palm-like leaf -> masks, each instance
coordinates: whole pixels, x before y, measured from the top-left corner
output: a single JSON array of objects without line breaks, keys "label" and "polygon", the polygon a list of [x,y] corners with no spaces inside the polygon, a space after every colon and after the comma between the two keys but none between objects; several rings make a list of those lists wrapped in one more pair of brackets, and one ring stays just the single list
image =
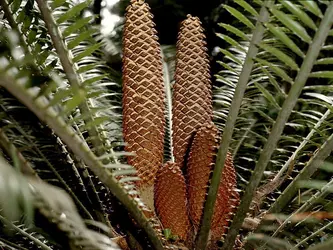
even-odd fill
[{"label": "palm-like leaf", "polygon": [[[44,37],[49,48],[45,52],[42,60],[37,61],[38,57],[36,50],[40,45],[34,41],[27,41],[25,36],[18,30],[19,43],[24,45],[27,55],[24,60],[8,57],[2,57],[3,63],[7,69],[3,68],[1,73],[9,79],[2,81],[15,81],[23,77],[27,79],[25,86],[17,82],[21,93],[15,92],[21,96],[30,96],[30,104],[21,100],[19,96],[13,95],[30,109],[37,111],[42,105],[44,110],[39,115],[35,113],[40,119],[45,111],[53,113],[53,119],[60,125],[59,130],[66,131],[67,139],[59,138],[64,145],[76,138],[77,145],[68,149],[76,156],[72,159],[67,158],[74,168],[74,173],[78,174],[75,182],[83,184],[79,177],[81,173],[92,187],[95,198],[101,203],[96,191],[96,184],[89,176],[91,175],[86,168],[87,163],[82,155],[90,154],[95,159],[93,165],[98,166],[100,173],[109,184],[104,184],[108,187],[107,191],[112,193],[114,188],[118,189],[122,197],[128,200],[133,212],[141,218],[139,224],[147,220],[138,207],[143,207],[142,203],[138,200],[136,192],[130,183],[136,180],[134,168],[121,164],[118,159],[125,153],[114,153],[112,143],[117,142],[120,133],[113,132],[121,127],[112,118],[119,119],[116,114],[118,107],[108,101],[109,94],[105,94],[106,86],[113,85],[105,81],[107,74],[102,71],[108,69],[100,67],[100,62],[91,54],[97,51],[99,44],[94,43],[92,36],[94,31],[86,29],[89,19],[80,17],[80,12],[87,4],[83,3],[75,6],[69,2],[59,6],[59,2],[51,2],[51,9],[45,1],[37,2],[41,11],[43,19],[37,14],[35,18],[46,25],[49,30]],[[8,75],[9,71],[13,73],[17,70],[16,65],[26,70],[32,65],[40,75],[45,76],[46,82],[29,84],[34,80],[27,70],[21,75],[16,73]],[[4,6],[9,6],[7,15],[11,15],[14,21],[17,16],[9,12],[17,2],[4,2]],[[153,230],[149,229],[151,235],[156,238],[154,244],[160,244]],[[100,209],[108,221],[107,215],[104,210],[104,204],[101,204]],[[35,4],[30,2],[31,9],[38,13]],[[100,108],[106,103],[112,110],[107,110]],[[20,52],[15,43],[10,43],[16,52]],[[60,63],[54,60],[56,52],[60,59]],[[26,11],[25,6],[20,9],[20,1],[18,9],[22,12]],[[37,55],[34,59],[30,55],[30,51]],[[81,151],[82,156],[76,155],[77,151]],[[82,191],[90,190],[84,187]],[[75,30],[79,31],[70,36]],[[47,65],[48,61],[53,66]],[[56,72],[60,77],[55,77]],[[68,37],[64,41],[62,37]],[[81,199],[76,199],[78,203]]]},{"label": "palm-like leaf", "polygon": [[[247,81],[247,86],[241,106],[230,145],[235,153],[235,161],[239,171],[241,181],[249,178],[248,168],[256,165],[250,183],[245,183],[247,187],[242,203],[237,213],[224,249],[231,245],[231,236],[235,237],[235,228],[240,226],[239,222],[243,220],[240,216],[251,201],[252,194],[247,197],[257,186],[265,169],[270,170],[265,173],[279,172],[274,180],[280,179],[289,166],[296,161],[296,170],[306,160],[305,155],[317,145],[321,145],[330,133],[326,126],[330,116],[330,99],[326,97],[325,88],[312,86],[313,82],[308,81],[300,98],[292,101],[290,97],[293,93],[297,96],[301,93],[301,89],[296,90],[295,83],[302,79],[304,85],[308,77],[327,76],[327,73],[313,73],[302,76],[301,60],[307,63],[302,65],[310,67],[319,61],[330,61],[320,59],[320,49],[326,47],[319,44],[317,50],[319,58],[312,58],[310,63],[309,59],[304,56],[312,52],[312,46],[306,54],[308,43],[314,39],[319,39],[318,33],[313,39],[308,33],[311,29],[320,30],[318,21],[315,25],[302,6],[288,1],[281,1],[281,4],[271,5],[268,9],[271,15],[269,22],[265,22],[265,32],[262,42],[258,43],[260,48],[254,59],[253,71]],[[251,47],[244,51],[244,47],[229,36],[225,35],[219,36],[232,46],[230,50],[221,50],[227,62],[221,62],[225,69],[218,74],[217,79],[223,85],[217,89],[215,96],[217,121],[223,128],[228,112],[232,113],[233,107],[229,110],[231,99],[234,95],[236,83],[241,81],[242,72],[248,63],[242,54],[249,55]],[[330,152],[324,149],[317,152],[316,157],[320,160],[308,175],[302,174],[297,176],[293,183],[279,199],[279,203],[274,204],[271,211],[275,211],[274,206],[283,209],[280,201],[288,202],[295,194],[297,180],[310,177]],[[227,24],[221,24],[231,35],[241,37],[246,44],[249,39],[247,33]],[[249,28],[253,28],[251,21],[231,7],[225,6],[232,15]],[[244,9],[244,13],[249,12],[253,15],[257,15],[250,6],[242,1],[235,1]],[[284,123],[281,119],[289,108],[290,115],[284,117]],[[293,71],[298,73],[298,78],[291,77]],[[278,142],[277,134],[273,134],[279,131],[281,138]],[[326,25],[326,32],[330,29],[329,21]],[[323,15],[318,15],[319,20],[324,19]],[[278,129],[278,120],[283,126]],[[301,23],[295,22],[297,16]],[[313,4],[312,9],[319,10]],[[262,147],[264,152],[259,154]],[[322,33],[324,38],[328,34]],[[294,192],[289,191],[292,186]],[[318,40],[320,44],[324,40]],[[295,40],[299,41],[296,46]],[[225,147],[228,143],[221,145]],[[231,52],[236,52],[237,56]],[[289,84],[293,84],[290,89]],[[276,150],[274,145],[277,143]],[[297,136],[294,135],[297,130]]]},{"label": "palm-like leaf", "polygon": [[[60,237],[68,238],[68,246],[72,249],[88,249],[92,247],[98,249],[119,249],[116,244],[104,235],[88,230],[76,210],[73,203],[64,192],[41,181],[33,179],[27,180],[17,172],[1,158],[0,163],[3,181],[2,179],[1,193],[5,194],[1,196],[13,201],[12,205],[9,203],[5,206],[1,206],[5,216],[11,215],[11,220],[19,219],[20,214],[25,213],[30,210],[35,210],[35,222],[36,226],[44,224],[43,219],[47,220],[49,232],[52,233],[52,226],[55,227],[59,234],[55,237]],[[44,239],[34,233],[30,233],[29,230],[24,230],[19,226],[15,225],[9,220],[1,216],[1,222],[6,226],[32,241],[38,246],[43,249],[52,249],[49,244],[43,243]],[[25,210],[20,211],[23,202]],[[52,199],[56,196],[57,200]],[[20,203],[15,204],[16,201]]]},{"label": "palm-like leaf", "polygon": [[[1,223],[18,234],[7,236],[5,230],[0,231],[0,246],[20,249],[27,242],[32,242],[30,249],[61,249],[60,240],[52,238],[52,233],[58,230],[74,250],[76,242],[95,249],[105,237],[88,230],[72,207],[64,207],[61,202],[68,199],[49,199],[43,194],[54,192],[42,184],[36,184],[36,180],[42,179],[65,190],[71,196],[83,218],[101,221],[107,225],[112,237],[117,236],[118,224],[112,222],[115,196],[136,220],[137,225],[145,229],[155,249],[163,249],[155,222],[148,222],[144,214],[147,209],[140,200],[134,186],[137,179],[133,167],[123,164],[123,158],[129,154],[116,150],[122,146],[121,87],[119,80],[100,58],[102,42],[98,44],[98,30],[91,25],[92,19],[81,14],[90,5],[89,1],[79,3],[69,0],[44,1],[40,0],[0,0],[5,19],[1,20],[1,30],[5,36],[1,39],[0,70],[0,152],[12,166],[19,168],[28,180],[18,173],[12,174],[14,184],[21,177],[22,189],[9,189],[14,201],[4,207]],[[229,46],[220,49],[223,59],[218,62],[222,67],[213,86],[215,123],[223,134],[197,244],[197,249],[203,249],[207,243],[210,221],[228,149],[232,152],[239,182],[238,189],[243,190],[242,201],[223,245],[223,249],[231,249],[239,232],[249,240],[244,249],[252,249],[251,244],[263,250],[274,246],[283,249],[297,248],[324,249],[331,241],[316,244],[332,236],[330,220],[324,218],[308,224],[309,219],[330,214],[332,185],[329,155],[333,146],[332,131],[332,69],[332,27],[333,5],[328,1],[251,1],[237,0],[224,7],[234,21],[220,24],[219,37]],[[173,160],[172,123],[172,83],[174,51],[163,48],[166,95],[166,131],[164,153],[164,161]],[[257,223],[252,229],[257,233],[250,235],[240,229],[246,216]],[[40,233],[35,227],[27,229],[25,223],[32,219],[31,208],[35,211],[34,219],[44,231]],[[8,217],[8,206],[18,215],[24,210],[28,218]],[[70,209],[67,220],[59,221],[59,214]],[[113,243],[109,241],[100,249],[112,249]],[[55,214],[48,213],[53,208],[59,208]],[[35,186],[35,193],[25,183]],[[280,222],[267,224],[266,219]],[[0,192],[7,189],[5,181]],[[28,192],[22,201],[22,192]],[[248,214],[249,208],[257,208]],[[45,231],[48,226],[55,229]]]}]

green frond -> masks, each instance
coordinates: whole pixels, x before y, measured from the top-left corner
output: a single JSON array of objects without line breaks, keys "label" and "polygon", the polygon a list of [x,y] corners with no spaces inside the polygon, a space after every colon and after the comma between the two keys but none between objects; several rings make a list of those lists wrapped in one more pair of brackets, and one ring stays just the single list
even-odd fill
[{"label": "green frond", "polygon": [[[33,111],[36,115],[44,121],[49,119],[47,112],[51,112],[53,119],[58,125],[58,131],[67,131],[66,141],[51,126],[55,133],[74,156],[75,172],[79,174],[79,183],[83,182],[82,178],[89,177],[82,189],[87,191],[91,187],[103,211],[108,204],[102,204],[98,192],[102,197],[106,192],[110,192],[123,202],[128,209],[143,227],[148,229],[148,233],[155,245],[159,246],[160,242],[152,228],[151,228],[142,212],[146,208],[137,196],[133,186],[128,184],[137,180],[134,169],[128,165],[123,171],[119,159],[127,154],[114,152],[113,146],[122,143],[121,134],[121,113],[119,101],[122,95],[115,99],[119,92],[120,85],[109,80],[109,70],[102,61],[95,56],[101,45],[95,42],[94,37],[96,30],[87,28],[89,20],[80,18],[80,12],[87,3],[75,5],[69,2],[65,4],[52,4],[52,11],[46,1],[37,1],[44,22],[48,30],[43,29],[47,35],[45,39],[51,47],[46,58],[47,66],[38,68],[38,72],[47,76],[48,81],[43,84],[30,85],[26,80],[30,81],[31,77],[28,71],[14,73],[18,67],[26,67],[25,65],[43,64],[39,61],[35,62],[31,57],[27,57],[22,60],[12,60],[6,57],[0,58],[5,62],[2,74],[8,75],[9,71],[13,72],[13,79],[23,79],[23,85],[17,82],[22,95],[28,95],[30,99],[29,110],[34,106]],[[98,172],[99,184],[97,186],[93,177],[89,182],[90,171],[85,169],[85,165],[89,167],[95,165],[94,175]],[[96,188],[100,186],[101,175],[105,176],[101,180],[107,188],[100,192]],[[72,147],[67,144],[72,140],[72,135],[76,140],[76,145]],[[46,113],[40,114],[35,113],[41,107]],[[82,156],[87,154],[94,158],[93,162],[87,158]],[[59,57],[60,61],[54,61],[55,52]],[[14,50],[19,49],[14,43],[10,43]],[[35,44],[29,44],[34,49],[39,47]],[[83,166],[79,168],[80,162],[82,158]],[[103,160],[97,158],[102,155]],[[76,153],[81,151],[81,156]],[[70,43],[70,49],[66,46]],[[104,210],[104,216],[108,217]],[[90,194],[88,200],[92,199]],[[16,96],[21,102],[20,97]]]},{"label": "green frond", "polygon": [[[251,235],[247,237],[247,241],[254,247],[260,247],[263,241],[268,243],[267,246],[268,247],[271,249],[283,249],[287,250],[288,249],[292,249],[290,248],[294,247],[285,240],[274,238],[267,235],[261,234],[251,234]],[[261,244],[256,244],[257,242]]]},{"label": "green frond", "polygon": [[[62,4],[54,2],[52,4],[55,17],[61,16],[60,22],[63,25],[58,27],[66,37],[65,46],[68,41],[68,57],[71,53],[75,59],[80,59],[73,67],[77,67],[78,78],[82,80],[82,84],[85,90],[78,90],[68,86],[63,68],[59,61],[54,57],[55,53],[50,36],[43,26],[36,27],[38,33],[41,29],[45,35],[43,39],[47,41],[49,48],[47,51],[49,56],[45,56],[45,73],[54,76],[59,73],[60,77],[57,82],[50,82],[46,85],[41,86],[39,96],[54,96],[50,102],[49,106],[57,106],[62,105],[61,115],[67,116],[68,123],[74,126],[81,137],[86,139],[91,146],[97,139],[102,142],[98,149],[107,152],[112,150],[112,142],[116,142],[121,140],[120,117],[119,104],[115,105],[112,103],[111,108],[107,109],[104,107],[110,107],[111,102],[109,101],[107,96],[102,94],[109,92],[107,88],[115,86],[115,84],[109,80],[108,68],[103,65],[106,65],[90,53],[99,48],[99,44],[95,44],[93,37],[97,30],[85,27],[89,20],[80,18],[79,13],[87,3],[82,4],[76,7],[71,3],[63,2]],[[70,170],[70,174],[65,175],[56,171],[52,171],[69,192],[88,217],[86,218],[92,218],[89,211],[85,207],[93,208],[93,211],[101,211],[105,218],[101,220],[108,222],[108,216],[105,207],[110,207],[110,199],[106,193],[106,189],[94,178],[85,165],[79,162],[74,163],[73,159],[69,155],[64,157],[73,165],[66,168]],[[78,106],[85,102],[85,98],[91,103],[98,107],[91,107],[89,111],[85,115],[78,113]],[[75,183],[80,187],[75,193],[79,191],[87,193],[79,198],[69,188]],[[28,44],[32,52],[41,47],[37,44],[32,42]],[[87,130],[92,130],[97,131],[94,136],[87,137],[85,134]],[[49,163],[48,156],[42,155],[41,159],[44,159],[52,169],[57,169]],[[91,121],[85,123],[75,124],[83,118]],[[83,206],[80,204],[80,200],[85,200],[89,202]],[[74,31],[74,27],[76,32],[71,35],[67,34],[70,30]],[[39,65],[43,63],[40,59],[35,62]],[[68,177],[67,185],[62,176]],[[44,177],[52,182],[54,178]],[[105,203],[103,205],[100,197],[103,197]],[[73,113],[75,113],[75,119],[71,118]],[[78,98],[69,98],[76,95]],[[94,206],[99,203],[99,208]],[[94,120],[90,119],[93,114]],[[93,50],[88,48],[93,46]]]},{"label": "green frond", "polygon": [[[295,243],[295,248],[304,247],[308,247],[314,243],[323,240],[323,237],[332,237],[331,228],[332,223],[326,218],[331,211],[329,195],[332,193],[332,181],[329,182],[312,180],[310,181],[299,182],[299,187],[307,190],[303,193],[302,193],[299,199],[302,205],[296,209],[288,216],[276,215],[277,217],[281,218],[281,223],[278,227],[274,228],[272,236],[276,237],[278,234],[282,235],[292,231],[295,235],[294,237],[290,237],[290,241]],[[328,172],[332,171],[330,164],[326,168]],[[315,189],[319,189],[318,191],[314,193]],[[308,195],[304,195],[307,191]],[[310,197],[305,197],[309,195],[310,193]]]},{"label": "green frond", "polygon": [[[246,185],[250,189],[247,180],[252,174],[251,182],[256,174],[249,171],[252,167],[260,165],[260,153],[265,144],[269,144],[269,135],[272,134],[277,121],[278,114],[286,108],[286,102],[291,91],[298,79],[294,77],[301,72],[301,63],[308,52],[308,44],[314,40],[313,31],[319,32],[319,24],[323,17],[318,10],[316,2],[310,7],[301,2],[281,1],[281,4],[272,5],[268,9],[271,15],[269,21],[264,23],[265,31],[263,39],[259,44],[259,51],[253,59],[255,63],[250,76],[247,81],[247,85],[235,125],[230,145],[231,149],[235,151],[234,158],[240,182],[239,186],[242,188]],[[281,136],[274,151],[268,158],[263,174],[267,177],[274,176],[275,182],[283,175],[292,161],[296,162],[295,170],[292,176],[298,176],[296,170],[303,168],[306,164],[307,155],[312,152],[328,138],[331,130],[329,123],[332,102],[329,96],[329,83],[321,87],[313,81],[308,81],[300,97],[285,123],[285,127],[281,132]],[[245,55],[249,55],[248,41],[254,26],[249,24],[251,18],[243,19],[246,12],[256,15],[252,10],[244,8],[242,16],[231,6],[225,8],[234,18],[243,24],[236,27],[225,24],[220,24],[228,33],[216,34],[231,47],[220,50],[224,56],[224,60],[218,63],[225,69],[220,71],[216,77],[218,86],[214,92],[215,114],[215,121],[225,133],[225,125],[232,109],[231,105],[242,70],[246,64]],[[330,71],[318,70],[321,65],[329,65],[331,61],[322,53],[318,53],[312,64],[313,70],[307,77],[314,79],[331,78]],[[318,20],[311,18],[314,11],[318,16]],[[330,48],[324,42],[319,48]],[[311,172],[305,179],[309,178],[315,172]],[[279,197],[278,191],[273,197]],[[240,212],[235,217],[238,221]],[[254,2],[251,8],[256,9]],[[316,114],[310,111],[316,109]],[[255,176],[258,181],[262,178]],[[232,234],[235,228],[231,227]],[[226,243],[224,247],[231,246]],[[327,154],[320,159],[325,159]],[[294,197],[295,193],[289,197]],[[239,212],[243,209],[242,205]]]},{"label": "green frond", "polygon": [[[96,187],[97,183],[94,184],[91,177],[92,173],[89,173],[87,167],[68,151],[59,138],[54,135],[51,130],[40,124],[39,120],[35,118],[33,114],[16,100],[1,90],[1,113],[7,124],[1,124],[3,130],[5,131],[13,145],[24,158],[33,164],[32,167],[37,172],[38,176],[52,184],[65,189],[69,193],[76,203],[83,217],[90,219],[94,218],[98,220],[102,220],[98,216],[98,211],[101,211],[106,215],[103,217],[108,218],[100,201],[99,194],[104,198],[102,190],[106,188],[96,191]],[[7,141],[1,140],[4,147],[10,145]],[[106,199],[105,205],[108,204],[109,208],[112,207]],[[27,116],[22,116],[23,111]],[[7,151],[7,155],[10,156],[10,152]],[[24,174],[29,171],[23,171]]]},{"label": "green frond", "polygon": [[[48,98],[44,96],[39,96],[37,91],[31,91],[31,88],[26,88],[26,79],[22,83],[15,79],[16,75],[14,71],[11,75],[10,73],[1,71],[3,76],[0,85],[5,88],[31,110],[40,120],[45,122],[49,127],[53,129],[56,135],[59,136],[71,151],[83,160],[83,161],[99,178],[110,190],[116,198],[120,200],[126,208],[130,211],[132,215],[143,228],[145,228],[153,243],[158,249],[161,244],[150,224],[147,224],[147,220],[142,211],[142,204],[133,193],[133,190],[129,190],[123,187],[128,183],[137,179],[133,178],[129,178],[126,183],[119,183],[115,177],[118,176],[131,177],[134,172],[131,167],[130,172],[125,172],[122,170],[118,170],[119,166],[115,165],[115,170],[109,171],[111,165],[104,166],[104,161],[98,160],[98,158],[91,150],[85,141],[77,134],[75,130],[66,123],[61,111],[59,113],[53,106],[49,104]],[[70,100],[81,98],[76,96]],[[64,108],[61,106],[56,106],[59,108]]]},{"label": "green frond", "polygon": [[[284,86],[277,83],[281,81],[275,78],[279,77],[288,82],[292,83],[292,79],[289,77],[289,73],[284,70],[281,64],[284,63],[284,64],[288,63],[287,68],[297,70],[298,67],[295,62],[294,59],[289,56],[291,53],[286,54],[282,51],[276,48],[276,41],[273,47],[265,44],[262,45],[264,49],[269,50],[265,53],[259,52],[258,55],[259,58],[254,58],[259,62],[258,67],[262,69],[262,73],[260,75],[261,82],[256,81],[255,85],[258,90],[257,94],[265,98],[272,107],[269,109],[271,113],[273,108],[278,109],[285,97],[285,90],[283,90]],[[280,28],[267,22],[266,26],[271,33],[276,36],[283,45],[290,49],[294,53],[299,56],[303,56],[304,52],[299,49],[294,42],[290,43],[291,39],[285,34],[286,28],[284,27]],[[235,65],[225,66],[229,64],[222,62],[220,63],[229,71],[221,71],[217,77],[219,82],[220,78],[226,84],[223,91],[222,91],[214,98],[216,102],[221,102],[221,98],[227,98],[227,92],[230,87],[230,81],[226,82],[225,77],[228,74],[234,75],[237,68]],[[258,110],[259,105],[263,102],[259,101],[259,104],[253,109],[252,113],[258,113],[259,111],[260,116],[266,117],[270,122],[274,122],[274,116],[272,120],[268,112],[268,117],[265,111]],[[276,62],[270,62],[265,59],[260,57],[264,56],[267,57],[267,53],[271,53],[276,57],[280,57],[279,65],[276,65]],[[253,102],[259,99],[259,97],[251,96],[254,98],[248,98]],[[220,114],[225,114],[226,112],[221,113],[221,107],[216,108]],[[251,114],[250,110],[245,108],[247,115]],[[273,89],[272,89],[266,84],[272,84]],[[247,100],[245,91],[245,95],[243,103]],[[241,52],[236,58],[244,58],[239,56]],[[239,138],[237,134],[233,137]],[[257,132],[258,130],[257,125],[255,127]],[[235,50],[235,46],[230,49]],[[279,91],[277,96],[275,91]],[[247,91],[251,90],[249,86]],[[294,123],[296,127],[299,125]],[[230,68],[234,69],[231,72]],[[241,117],[241,112],[238,116]],[[238,131],[236,126],[235,131]],[[306,110],[302,111],[306,113]],[[271,126],[267,124],[266,126]],[[253,71],[254,74],[255,69]]]},{"label": "green frond", "polygon": [[[94,37],[97,32],[96,28],[88,28],[90,18],[81,18],[80,15],[83,9],[88,6],[88,2],[83,3],[76,5],[70,2],[63,4],[56,4],[52,3],[52,12],[47,10],[47,4],[43,2],[44,10],[43,20],[38,10],[35,5],[30,4],[31,10],[37,13],[35,19],[40,21],[36,23],[45,23],[49,30],[53,26],[55,30],[59,30],[59,34],[48,33],[41,25],[34,27],[30,27],[33,31],[42,32],[40,37],[38,32],[33,34],[43,39],[44,45],[34,40],[26,45],[24,32],[19,36],[28,49],[33,52],[37,65],[43,65],[45,62],[45,68],[48,69],[50,64],[55,64],[52,68],[57,68],[59,72],[51,72],[60,74],[63,78],[67,78],[70,84],[74,84],[74,88],[79,86],[83,86],[87,94],[82,103],[76,103],[80,100],[71,100],[67,108],[64,112],[71,112],[77,106],[85,107],[86,111],[84,116],[86,121],[94,120],[94,115],[89,109],[89,107],[93,108],[98,105],[103,105],[105,101],[111,104],[107,97],[101,98],[97,101],[99,96],[108,91],[107,87],[117,85],[109,80],[108,68],[104,66],[106,64],[93,55],[99,52],[100,44],[95,42]],[[111,137],[107,135],[102,136],[104,130],[95,124],[92,127],[92,121],[90,121],[89,127],[89,131],[93,133],[91,141],[102,154],[103,148],[106,153],[111,144],[108,140],[119,140],[121,137],[121,127],[119,119],[121,112],[119,104],[113,109],[116,113],[108,111],[104,115],[110,118],[108,124],[112,124]],[[26,6],[9,2],[9,7],[16,4],[20,6],[18,10],[18,16],[20,16],[20,8],[22,12],[27,11]],[[55,60],[54,54],[61,49],[60,63]],[[18,17],[10,12],[13,20],[19,23]],[[43,55],[43,60],[38,59],[40,55]],[[120,86],[118,85],[116,91],[119,93]],[[100,116],[104,112],[99,112],[96,117]],[[64,36],[65,42],[61,42]],[[41,53],[42,48],[46,50]],[[95,64],[94,68],[91,67]],[[52,94],[53,91],[49,90]]]},{"label": "green frond", "polygon": [[[66,238],[70,249],[97,249],[104,250],[119,249],[119,247],[106,236],[88,229],[87,228],[78,214],[73,203],[69,198],[66,193],[58,189],[39,180],[33,179],[26,179],[5,162],[4,158],[0,157],[0,164],[3,181],[0,182],[3,184],[0,189],[2,193],[5,192],[2,196],[1,204],[2,214],[7,217],[0,216],[0,222],[4,225],[2,233],[7,233],[14,232],[21,235],[34,243],[39,249],[52,249],[51,245],[46,245],[42,237],[28,229],[23,230],[25,226],[29,226],[29,224],[24,225],[18,225],[12,222],[19,218],[13,218],[21,215],[27,213],[27,208],[35,211],[34,216],[34,224],[38,227],[48,223],[48,227],[42,227],[49,234],[53,234],[54,240],[63,245],[60,240]],[[23,207],[25,211],[19,211]],[[24,203],[28,204],[28,208]],[[7,209],[10,208],[10,213]]]},{"label": "green frond", "polygon": [[[97,97],[101,95],[103,89],[98,83],[104,79],[98,81],[94,81],[92,85],[83,85],[84,81],[99,75],[104,75],[104,71],[99,71],[95,68],[87,67],[92,61],[98,63],[97,58],[92,55],[97,52],[100,47],[99,43],[93,42],[93,36],[96,30],[92,29],[88,30],[87,27],[90,21],[90,17],[84,18],[79,16],[84,8],[88,7],[89,2],[85,2],[75,5],[61,6],[50,10],[46,2],[39,1],[38,4],[51,37],[55,49],[60,56],[60,61],[67,79],[72,88],[78,93],[86,92],[86,95],[78,94],[82,98],[81,102],[78,98],[72,98],[67,105],[64,112],[73,112],[73,108],[78,108],[85,121],[85,128],[90,136],[90,140],[98,155],[103,155],[109,151],[110,143],[107,139],[100,119],[94,120],[98,117],[89,109],[96,106]],[[70,51],[67,46],[68,42],[72,42]],[[99,93],[92,94],[98,87]],[[60,42],[65,38],[65,43]],[[84,32],[82,36],[80,32]]]},{"label": "green frond", "polygon": [[0,233],[2,239],[0,241],[2,244],[1,246],[7,247],[10,249],[27,249],[26,246],[29,246],[29,249],[38,249],[38,248],[46,250],[50,250],[59,246],[55,245],[57,244],[52,244],[46,241],[46,239],[42,236],[28,228],[23,224],[18,223],[14,223],[4,217],[0,215],[0,223],[3,229]]},{"label": "green frond", "polygon": [[[244,63],[241,67],[241,72],[237,81],[237,85],[231,104],[221,142],[217,155],[216,164],[213,174],[207,198],[204,209],[202,223],[197,241],[196,247],[200,249],[206,246],[208,237],[208,233],[212,217],[214,204],[215,204],[217,192],[219,185],[223,168],[229,148],[231,142],[233,130],[237,119],[237,115],[242,105],[242,101],[254,63],[252,59],[258,52],[257,44],[260,43],[263,38],[264,32],[264,28],[262,23],[268,21],[268,11],[266,8],[270,6],[273,2],[266,2],[267,6],[263,5],[260,11],[257,24],[253,34],[248,51]],[[234,244],[236,236],[234,230],[233,234],[228,233],[227,241],[223,248],[229,249]],[[255,27],[252,23],[249,26],[248,22],[243,20],[243,15],[238,15],[238,13],[234,11],[233,15],[239,20],[244,23],[247,27],[251,28]],[[229,12],[233,8],[228,8]],[[233,237],[229,243],[230,238]]]},{"label": "green frond", "polygon": [[[140,199],[135,184],[139,179],[134,168],[126,163],[129,153],[123,151],[125,144],[122,137],[122,97],[121,74],[108,66],[122,56],[119,38],[123,23],[119,24],[111,34],[101,34],[100,27],[94,25],[94,16],[85,13],[93,1],[59,0],[0,0],[0,31],[2,35],[0,40],[0,165],[2,172],[0,186],[0,247],[11,249],[118,249],[115,243],[125,235],[128,244],[146,235],[153,249],[165,249],[159,222]],[[231,249],[241,243],[244,249],[330,249],[332,234],[332,178],[333,118],[332,77],[333,52],[332,40],[333,5],[331,1],[292,0],[256,1],[236,0],[221,5],[217,10],[231,17],[216,26],[216,35],[221,43],[217,63],[220,71],[215,72],[213,87],[214,122],[223,134],[207,196],[201,227],[191,247],[204,249],[207,244],[213,209],[227,152],[231,151],[237,174],[237,191],[240,191],[241,202],[226,235],[223,235],[223,249]],[[162,46],[165,89],[165,125],[164,161],[173,161],[172,122],[172,98],[175,57],[175,46]],[[134,250],[147,239],[143,237],[142,242],[134,242]],[[143,232],[132,237],[136,228]],[[254,225],[247,227],[248,221],[254,221]]]}]

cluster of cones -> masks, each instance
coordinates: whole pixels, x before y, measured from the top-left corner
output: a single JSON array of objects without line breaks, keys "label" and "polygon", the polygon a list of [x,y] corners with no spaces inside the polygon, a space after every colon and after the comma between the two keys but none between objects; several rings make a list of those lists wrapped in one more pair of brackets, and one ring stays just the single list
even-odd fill
[{"label": "cluster of cones", "polygon": [[[189,15],[186,20],[182,22],[178,37],[177,48],[175,82],[173,89],[172,112],[172,135],[174,162],[166,162],[163,166],[163,156],[165,129],[165,89],[163,81],[163,72],[161,52],[149,7],[143,0],[132,0],[127,9],[123,40],[123,131],[127,151],[135,152],[135,156],[128,158],[128,163],[135,167],[141,180],[137,184],[142,198],[153,211],[155,210],[164,228],[171,230],[172,235],[176,235],[179,240],[190,246],[199,228],[208,189],[218,147],[220,135],[212,120],[212,112],[211,87],[208,58],[204,33],[199,19]],[[214,212],[210,237],[212,242],[220,240],[227,228],[233,212],[239,201],[239,194],[235,191],[236,185],[236,177],[231,154],[228,154],[221,180]]]}]

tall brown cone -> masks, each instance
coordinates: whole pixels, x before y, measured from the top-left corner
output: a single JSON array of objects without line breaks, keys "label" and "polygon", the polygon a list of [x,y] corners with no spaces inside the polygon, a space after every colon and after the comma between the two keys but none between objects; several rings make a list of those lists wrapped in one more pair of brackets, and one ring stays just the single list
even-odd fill
[{"label": "tall brown cone", "polygon": [[167,162],[160,170],[157,175],[154,191],[155,201],[155,207],[158,215],[162,223],[164,228],[170,229],[173,235],[178,235],[180,239],[185,241],[189,233],[190,223],[187,210],[186,192],[186,188],[185,179],[180,169],[179,165],[175,163]]},{"label": "tall brown cone", "polygon": [[173,140],[175,161],[183,168],[186,155],[192,137],[195,131],[204,123],[211,120],[212,114],[211,87],[208,56],[206,46],[205,37],[199,18],[188,15],[187,19],[183,21],[179,32],[177,44],[176,70],[175,75],[175,82],[173,90]]},{"label": "tall brown cone", "polygon": [[128,158],[128,163],[135,167],[141,180],[138,184],[141,191],[148,189],[152,200],[152,188],[158,168],[162,163],[163,157],[164,131],[165,120],[164,115],[164,96],[163,71],[159,44],[157,40],[156,32],[149,6],[141,0],[131,0],[131,4],[127,8],[126,18],[123,37],[123,133],[127,151],[135,153],[137,155]]},{"label": "tall brown cone", "polygon": [[[188,192],[189,211],[191,219],[196,231],[200,224],[207,193],[210,183],[210,179],[216,159],[216,154],[218,149],[220,136],[217,128],[212,122],[201,127],[197,132],[194,137],[189,156],[187,166]],[[226,228],[228,225],[235,207],[238,203],[238,194],[235,190],[236,186],[236,177],[231,154],[228,153],[221,179],[217,200],[214,208],[214,212],[211,230],[212,234],[211,240],[220,239],[225,232]]]}]

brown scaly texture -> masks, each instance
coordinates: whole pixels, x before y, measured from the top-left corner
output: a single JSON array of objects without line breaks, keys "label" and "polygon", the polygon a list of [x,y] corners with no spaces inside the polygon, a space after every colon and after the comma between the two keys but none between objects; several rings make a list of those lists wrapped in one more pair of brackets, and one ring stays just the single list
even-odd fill
[{"label": "brown scaly texture", "polygon": [[124,139],[127,145],[125,151],[134,152],[136,156],[128,158],[128,163],[135,167],[141,180],[138,184],[139,187],[152,187],[158,168],[162,163],[163,154],[164,132],[165,119],[164,116],[164,92],[162,64],[159,44],[157,40],[156,32],[149,6],[141,0],[131,0],[131,4],[127,8],[126,18],[123,37],[123,129]]},{"label": "brown scaly texture", "polygon": [[185,179],[180,169],[179,165],[175,163],[167,162],[160,170],[157,175],[154,192],[155,198],[155,207],[158,215],[162,223],[164,228],[171,229],[172,235],[178,235],[180,239],[185,241],[188,235],[189,230],[190,226],[190,222],[188,216],[186,200],[186,188]]},{"label": "brown scaly texture", "polygon": [[232,156],[230,152],[228,152],[221,178],[219,189],[214,212],[212,223],[212,234],[211,239],[213,242],[221,239],[222,235],[224,235],[227,231],[231,220],[235,211],[239,204],[240,199],[239,194],[236,190],[236,173],[234,168]]},{"label": "brown scaly texture", "polygon": [[188,18],[182,22],[178,37],[177,48],[175,82],[173,90],[173,140],[175,161],[183,168],[186,155],[192,137],[195,131],[204,123],[211,120],[212,114],[211,87],[208,56],[207,53],[205,38],[200,20],[196,17],[188,16]]},{"label": "brown scaly texture", "polygon": [[188,198],[189,206],[189,211],[191,219],[193,224],[196,229],[199,227],[207,192],[209,186],[209,182],[214,163],[216,149],[218,142],[216,135],[218,132],[215,126],[210,123],[209,125],[205,125],[200,128],[195,135],[192,143],[187,165]]},{"label": "brown scaly texture", "polygon": [[[197,132],[194,137],[189,156],[187,168],[188,190],[188,197],[190,217],[195,228],[196,231],[200,224],[207,193],[209,187],[211,174],[214,166],[220,138],[218,130],[212,122],[201,127]],[[238,194],[235,190],[236,186],[236,177],[232,159],[232,155],[228,153],[221,179],[217,200],[214,209],[211,231],[211,241],[219,240],[226,231],[234,209],[238,204]]]}]

